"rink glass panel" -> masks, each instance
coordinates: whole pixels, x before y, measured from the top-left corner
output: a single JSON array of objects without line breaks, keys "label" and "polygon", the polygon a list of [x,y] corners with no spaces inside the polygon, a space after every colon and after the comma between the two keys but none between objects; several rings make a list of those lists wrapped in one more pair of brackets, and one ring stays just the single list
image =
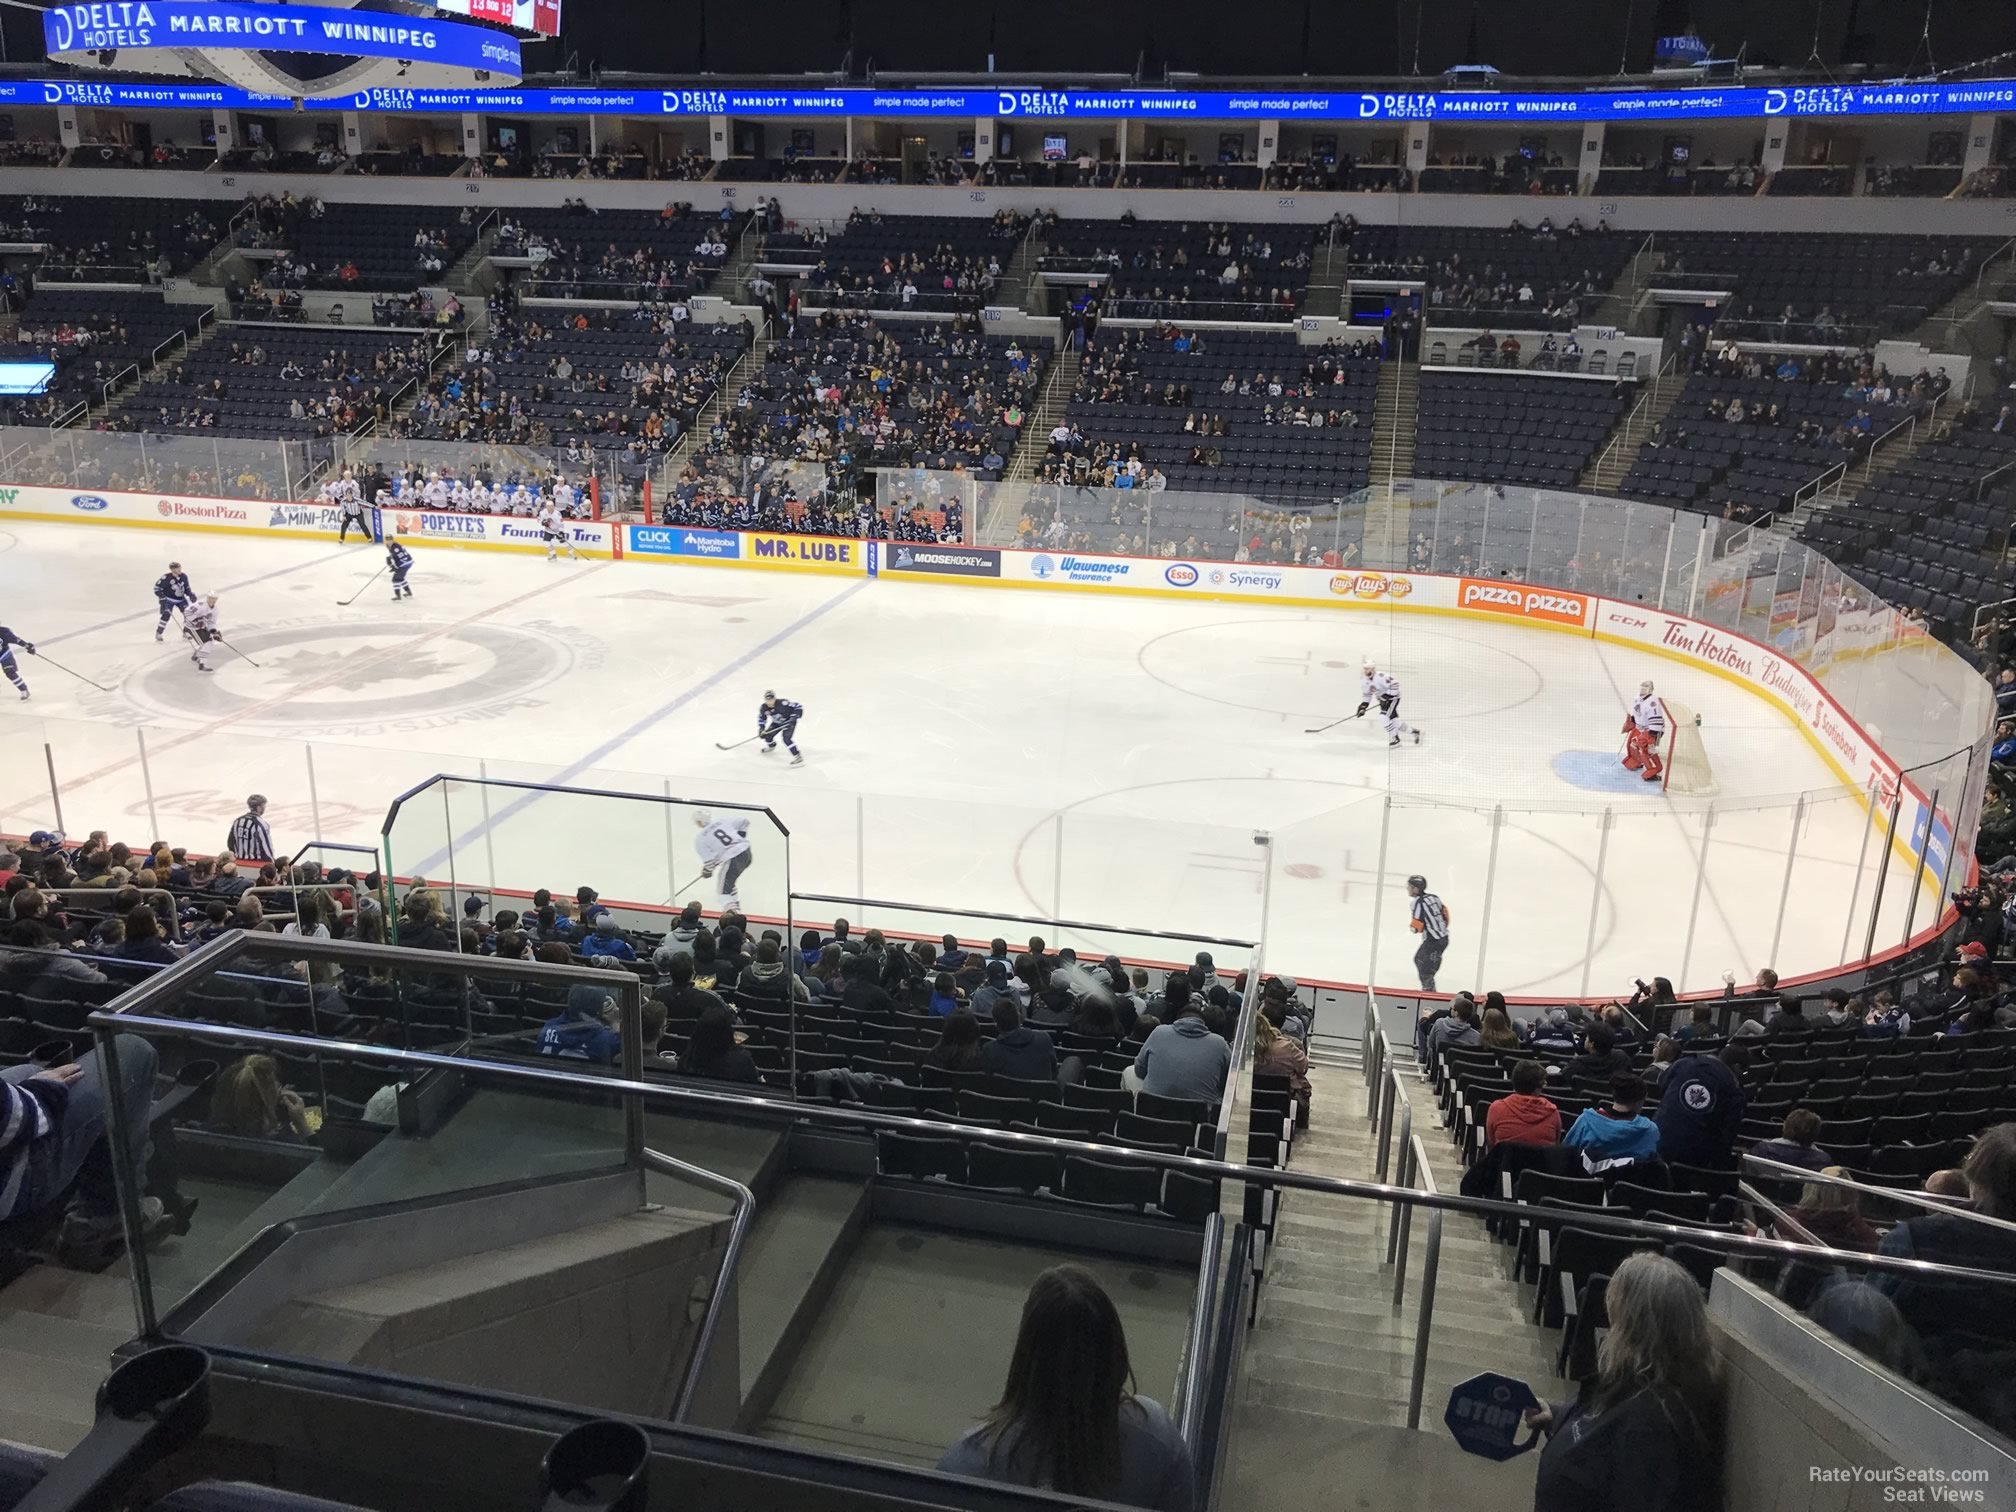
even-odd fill
[{"label": "rink glass panel", "polygon": [[[1642,602],[1748,636],[1808,669],[1948,817],[1924,867],[1916,866],[1909,815],[1886,852],[1889,795],[1824,788],[1739,804],[1675,800],[1671,817],[1649,827],[1663,876],[1685,895],[1746,857],[1790,902],[1723,927],[1704,896],[1689,946],[1683,907],[1637,902],[1652,874],[1606,864],[1605,894],[1660,936],[1660,956],[1696,987],[1780,943],[1782,969],[1805,970],[1890,949],[1932,923],[1941,898],[1967,876],[1987,759],[1992,693],[1971,669],[1833,563],[1782,537],[1690,513],[1572,493],[1418,479],[1299,506],[1306,532],[1281,505],[1243,495],[1112,495],[905,472],[900,487],[966,499],[967,532],[982,544],[1013,545],[1020,520],[1061,510],[1108,550],[1120,528],[1216,561],[1257,540],[1259,562],[1277,538],[1311,558],[1397,570],[1500,571],[1531,581]],[[1325,929],[1324,879],[1363,869],[1370,845],[1360,802],[1349,869],[1317,814],[1167,807],[1155,814],[1085,803],[1064,812],[1004,804],[927,804],[899,791],[834,794],[789,806],[785,783],[710,781],[703,797],[771,805],[791,828],[797,889],[1231,933],[1257,928],[1267,891],[1228,860],[1219,874],[1190,856],[1251,856],[1255,829],[1277,834],[1263,873],[1281,883],[1301,827],[1338,854],[1301,859],[1296,888],[1271,888],[1277,922],[1311,906],[1310,929]],[[215,848],[250,791],[266,792],[283,852],[311,838],[377,844],[382,796],[441,773],[604,788],[655,803],[667,797],[665,778],[239,733],[219,744],[163,719],[136,733],[85,720],[15,720],[2,727],[4,828],[20,833],[56,822],[48,766],[72,830],[128,822],[198,851]],[[663,818],[636,826],[552,795],[485,819],[482,792],[448,790],[445,812],[391,838],[443,883],[450,855],[476,888],[567,891],[580,879],[635,902],[667,898],[698,869],[687,837],[665,838]],[[94,487],[210,470],[219,478],[291,481],[327,463],[296,444],[13,430],[0,432],[0,454],[12,479]],[[1592,862],[1607,806],[1595,801],[1501,824],[1555,836]],[[1339,656],[1385,660],[1408,627],[1397,615],[1354,616]],[[743,892],[745,911],[783,917],[783,883],[763,839]],[[1391,937],[1394,894],[1381,927],[1380,977],[1404,986],[1412,977]],[[1630,977],[1597,946],[1591,990],[1615,990]],[[938,857],[936,898],[916,898],[917,857]],[[1546,967],[1551,992],[1576,990],[1581,957],[1567,971]],[[1525,931],[1492,925],[1490,954]],[[1321,970],[1349,980],[1363,972],[1325,958]],[[1388,787],[1403,801],[1405,767],[1391,768]],[[1640,820],[1614,818],[1613,847]],[[1418,858],[1391,867],[1398,878],[1424,868]],[[357,773],[369,773],[370,803],[358,798]],[[1116,894],[1135,907],[1093,906]]]},{"label": "rink glass panel", "polygon": [[486,910],[529,907],[528,894],[542,887],[570,903],[580,885],[594,886],[607,906],[661,909],[699,901],[712,910],[719,896],[718,878],[704,879],[695,843],[703,816],[748,819],[752,861],[739,883],[740,906],[751,918],[784,923],[791,849],[784,826],[760,808],[685,797],[645,774],[595,770],[570,775],[561,787],[532,767],[491,761],[488,777],[445,773],[402,795],[385,821],[384,842],[393,874],[425,881],[455,899],[451,914],[459,920],[462,897],[486,898]]},{"label": "rink glass panel", "polygon": [[[1521,944],[1523,965],[1548,992],[1580,991],[1584,969],[1601,991],[1628,962],[1609,960],[1604,908],[1628,910],[1634,951],[1648,928],[1660,937],[1655,954],[1682,988],[1715,985],[1721,974],[1782,956],[1786,968],[1809,969],[1893,948],[1934,923],[1949,891],[1968,875],[1985,777],[1993,693],[1971,667],[1839,567],[1787,536],[1685,511],[1571,492],[1406,478],[1324,502],[1296,501],[1307,531],[1283,533],[1281,505],[1243,494],[1145,494],[1012,483],[989,485],[989,506],[977,513],[981,544],[1012,546],[1025,519],[1040,533],[1054,517],[1092,537],[1088,550],[1118,550],[1120,538],[1143,537],[1163,555],[1173,539],[1184,556],[1303,562],[1510,578],[1640,602],[1745,636],[1806,669],[1901,768],[1940,816],[1930,846],[1914,830],[1907,796],[1890,845],[1892,795],[1834,787],[1757,801],[1675,800],[1669,813],[1527,807],[1528,818],[1476,817],[1499,834],[1501,861],[1517,844],[1559,846],[1593,866],[1602,838],[1662,857],[1657,866],[1610,866],[1584,903],[1598,921],[1571,969],[1548,965],[1548,952]],[[1782,904],[1767,910],[1719,908],[1714,883],[1746,866],[1770,872]],[[1445,803],[1403,797],[1395,781],[1401,833],[1474,828]],[[1276,868],[1304,841],[1321,851],[1335,816],[1315,815],[1287,829],[1274,854]],[[1381,981],[1406,984],[1412,977],[1389,938],[1371,953]],[[1483,856],[1488,850],[1429,849],[1395,870],[1397,888],[1425,855]],[[1478,932],[1528,939],[1510,901],[1509,929]],[[1673,888],[1687,900],[1675,916]]]},{"label": "rink glass panel", "polygon": [[91,490],[124,490],[205,497],[282,501],[310,499],[321,481],[341,470],[351,439],[271,440],[205,436],[201,431],[121,432],[0,427],[0,474],[8,482]]}]

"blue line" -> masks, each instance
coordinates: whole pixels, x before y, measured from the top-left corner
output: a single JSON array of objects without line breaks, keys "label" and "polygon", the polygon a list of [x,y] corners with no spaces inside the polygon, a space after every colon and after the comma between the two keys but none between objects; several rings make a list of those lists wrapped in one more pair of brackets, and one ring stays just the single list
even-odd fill
[{"label": "blue line", "polygon": [[[629,726],[608,739],[549,779],[555,787],[568,783],[729,677],[798,634],[869,585],[865,578],[854,583]],[[547,795],[543,792],[530,792],[512,801],[485,821],[449,841],[449,846],[424,858],[406,874],[418,877],[429,875],[457,849],[467,847],[504,822]]]}]

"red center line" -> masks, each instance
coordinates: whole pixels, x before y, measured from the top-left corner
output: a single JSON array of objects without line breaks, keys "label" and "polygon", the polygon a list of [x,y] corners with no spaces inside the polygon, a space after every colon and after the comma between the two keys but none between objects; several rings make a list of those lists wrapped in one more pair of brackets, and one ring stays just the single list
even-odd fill
[{"label": "red center line", "polygon": [[[606,562],[592,564],[585,572],[552,579],[511,599],[482,608],[452,623],[444,625],[369,655],[363,662],[339,668],[289,690],[154,745],[152,752],[169,751],[282,705],[298,697],[355,677],[360,668],[369,668],[391,658],[405,655],[421,646],[524,603],[540,595],[605,569],[613,564]],[[138,751],[77,778],[66,780],[62,785],[80,788],[139,764]],[[6,804],[9,812],[25,808],[29,802],[15,801]]]}]

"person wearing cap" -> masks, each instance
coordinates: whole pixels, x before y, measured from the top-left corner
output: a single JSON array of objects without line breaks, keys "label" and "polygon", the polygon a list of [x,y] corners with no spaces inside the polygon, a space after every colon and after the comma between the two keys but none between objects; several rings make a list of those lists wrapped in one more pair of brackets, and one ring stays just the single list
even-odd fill
[{"label": "person wearing cap", "polygon": [[599,893],[591,887],[584,885],[577,889],[576,900],[576,913],[584,927],[592,927],[599,917],[610,912],[607,908],[599,904]]},{"label": "person wearing cap", "polygon": [[274,860],[275,854],[271,832],[263,817],[268,801],[264,795],[255,793],[247,798],[247,811],[231,825],[225,848],[238,860],[264,863]]}]

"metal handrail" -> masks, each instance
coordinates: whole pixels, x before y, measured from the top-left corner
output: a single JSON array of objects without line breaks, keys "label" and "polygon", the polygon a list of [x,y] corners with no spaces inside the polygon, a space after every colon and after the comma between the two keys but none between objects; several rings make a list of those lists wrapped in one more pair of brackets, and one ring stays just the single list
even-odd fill
[{"label": "metal handrail", "polygon": [[1763,1210],[1772,1220],[1774,1227],[1789,1232],[1802,1242],[1818,1245],[1822,1242],[1780,1206],[1765,1196],[1748,1182],[1738,1182],[1738,1194],[1745,1202]]},{"label": "metal handrail", "polygon": [[1741,1163],[1776,1178],[1792,1179],[1804,1184],[1815,1184],[1849,1188],[1858,1193],[1928,1210],[1941,1215],[1960,1218],[2016,1235],[2016,1222],[1994,1217],[1926,1193],[1878,1187],[1773,1160],[1745,1152]]},{"label": "metal handrail", "polygon": [[[1621,1236],[1690,1244],[1763,1258],[1837,1261],[1873,1270],[1922,1277],[1932,1276],[2016,1287],[2016,1275],[1920,1260],[1809,1246],[1679,1223],[1594,1213],[1561,1213],[1496,1199],[1417,1191],[1388,1183],[1317,1175],[1023,1130],[954,1122],[869,1108],[762,1096],[575,1072],[189,1020],[141,1017],[115,1003],[88,1016],[87,1027],[109,1034],[136,1032],[201,1042],[283,1050],[420,1070],[439,1070],[604,1097],[620,1095],[746,1120],[754,1118],[950,1138],[1128,1163],[1271,1190],[1315,1192],[1485,1218],[1516,1218],[1528,1223],[1557,1224]],[[194,963],[220,959],[220,946],[261,939],[292,958],[374,959],[410,967],[422,961],[447,969],[495,965],[506,975],[529,970],[533,964],[333,941],[287,939],[236,932],[177,964],[126,996],[158,990],[166,979]],[[551,966],[549,972],[592,977],[603,987],[622,986],[626,974]]]},{"label": "metal handrail", "polygon": [[1228,1151],[1234,1098],[1230,1093],[1249,1062],[1257,1034],[1258,1000],[1263,971],[1261,946],[1255,944],[1246,969],[1247,980],[1235,1023],[1228,1066],[1227,1095],[1220,1097],[1220,1110],[1214,1130],[1214,1154],[1222,1158]]},{"label": "metal handrail", "polygon": [[311,851],[338,851],[368,856],[373,861],[370,870],[379,870],[380,853],[372,847],[350,843],[314,839],[308,841],[287,860],[286,865],[290,870],[300,864],[303,858]]},{"label": "metal handrail", "polygon": [[1068,919],[1021,915],[873,898],[864,898],[799,892],[793,894],[794,901],[897,910],[1011,923],[1024,923],[1113,934],[1126,934],[1145,938],[1168,939],[1229,948],[1257,950],[1260,942],[1245,939],[1216,937],[1176,931],[1141,929],[1125,926]]},{"label": "metal handrail", "polygon": [[[1419,1428],[1429,1353],[1433,1314],[1438,1281],[1443,1217],[1439,1211],[1430,1210],[1425,1238],[1414,1355],[1410,1387],[1407,1426],[1411,1429]],[[1437,1190],[1427,1162],[1425,1147],[1417,1133],[1413,1140],[1415,1169],[1423,1191],[1432,1194]]]},{"label": "metal handrail", "polygon": [[137,363],[130,363],[116,371],[101,383],[92,385],[98,396],[96,403],[109,404],[112,391],[131,373],[137,380],[141,375],[141,370]]},{"label": "metal handrail", "polygon": [[673,1422],[687,1421],[703,1367],[725,1308],[724,1298],[732,1285],[755,1203],[754,1193],[745,1184],[647,1147],[639,1155],[645,1168],[683,1179],[732,1198],[734,1203],[729,1232],[715,1284],[709,1296],[701,1324],[671,1416]]},{"label": "metal handrail", "polygon": [[141,888],[131,883],[126,887],[58,887],[43,889],[46,893],[56,895],[66,902],[92,898],[111,900],[130,888],[139,893],[143,900],[164,902],[169,917],[170,941],[180,940],[178,900],[174,893],[163,887]]},{"label": "metal handrail", "polygon": [[1199,1438],[1206,1401],[1203,1370],[1209,1359],[1213,1320],[1216,1315],[1224,1228],[1222,1215],[1214,1212],[1207,1216],[1204,1228],[1199,1288],[1193,1303],[1177,1385],[1180,1395],[1177,1417],[1178,1432],[1184,1442],[1194,1448]]}]

